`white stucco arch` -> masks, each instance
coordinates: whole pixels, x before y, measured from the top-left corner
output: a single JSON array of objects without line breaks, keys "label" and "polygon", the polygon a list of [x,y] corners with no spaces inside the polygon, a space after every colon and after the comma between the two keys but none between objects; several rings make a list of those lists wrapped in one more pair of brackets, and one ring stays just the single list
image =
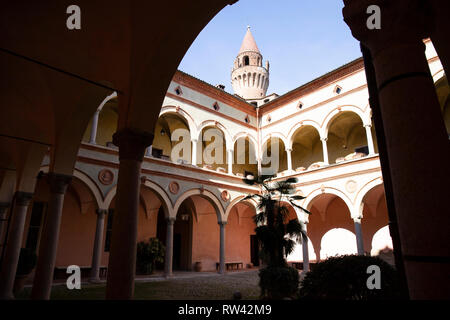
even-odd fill
[{"label": "white stucco arch", "polygon": [[200,137],[201,134],[203,129],[207,127],[214,127],[219,129],[223,133],[226,145],[226,150],[230,150],[233,147],[232,138],[229,132],[224,125],[217,121],[213,120],[207,120],[203,122],[197,127],[197,139],[200,141],[202,137]]},{"label": "white stucco arch", "polygon": [[[104,201],[103,196],[101,191],[97,185],[92,179],[92,178],[82,171],[76,168],[73,171],[73,176],[75,177],[86,185],[94,199],[96,203],[97,208],[102,209],[107,209],[107,207],[104,207]],[[42,166],[39,170],[47,174],[49,171],[49,166]]]},{"label": "white stucco arch", "polygon": [[321,138],[325,138],[329,136],[328,135],[329,128],[334,119],[341,113],[346,112],[352,112],[358,115],[362,122],[363,126],[370,125],[371,125],[371,123],[370,112],[365,112],[360,108],[356,106],[352,105],[345,105],[341,106],[338,106],[328,113],[324,119],[321,126],[322,128],[322,134],[325,135]]},{"label": "white stucco arch", "polygon": [[[323,194],[332,194],[340,198],[344,201],[348,208],[352,219],[358,216],[357,215],[353,202],[350,199],[345,193],[338,189],[331,187],[325,187],[323,188],[319,188],[309,193],[303,201],[302,207],[310,211],[313,201],[318,197]],[[308,214],[304,213],[304,221],[309,221]]]},{"label": "white stucco arch", "polygon": [[237,197],[230,202],[225,211],[225,219],[228,220],[229,215],[231,211],[235,205],[241,202],[241,201],[251,205],[255,210],[255,215],[256,213],[257,204],[256,201],[254,199],[250,199],[243,201],[241,200],[243,199],[247,196],[243,195]]},{"label": "white stucco arch", "polygon": [[363,186],[361,188],[357,193],[356,195],[355,202],[355,207],[358,213],[358,217],[361,218],[363,217],[363,213],[364,205],[363,200],[366,194],[375,187],[384,183],[382,177],[378,177],[370,181]]},{"label": "white stucco arch", "polygon": [[264,136],[263,140],[262,138],[262,142],[261,146],[264,147],[268,140],[272,138],[279,138],[284,144],[285,148],[287,147],[288,143],[287,144],[287,139],[282,133],[278,132],[271,132]]},{"label": "white stucco arch", "polygon": [[172,218],[176,218],[176,215],[183,201],[192,196],[196,195],[204,198],[208,200],[212,205],[216,211],[218,222],[227,222],[225,214],[224,209],[220,201],[215,194],[208,190],[204,189],[195,188],[187,191],[181,195],[176,201],[174,205]]},{"label": "white stucco arch", "polygon": [[185,110],[180,107],[168,105],[162,107],[159,116],[160,117],[165,114],[170,113],[174,113],[178,116],[182,118],[187,124],[190,132],[191,140],[197,139],[198,137],[197,125],[196,125],[195,121]]},{"label": "white stucco arch", "polygon": [[143,184],[142,182],[142,186],[149,188],[151,191],[155,192],[160,200],[162,205],[164,209],[165,217],[168,218],[173,216],[173,205],[168,195],[162,187],[156,183],[147,179],[146,178]]},{"label": "white stucco arch", "polygon": [[106,103],[111,100],[115,98],[117,98],[117,92],[114,92],[110,95],[109,95],[102,101],[97,109],[97,111],[101,111]]},{"label": "white stucco arch", "polygon": [[247,132],[239,132],[233,137],[232,142],[233,149],[234,149],[234,145],[238,139],[243,138],[248,138],[252,143],[255,149],[255,153],[257,150],[257,148],[258,144],[256,139],[252,135]]},{"label": "white stucco arch", "polygon": [[292,127],[289,132],[287,138],[288,143],[286,146],[287,149],[292,149],[293,141],[295,135],[297,131],[298,130],[302,127],[306,126],[310,126],[314,127],[317,131],[321,139],[323,135],[322,133],[322,129],[319,124],[315,121],[311,120],[303,120]]}]

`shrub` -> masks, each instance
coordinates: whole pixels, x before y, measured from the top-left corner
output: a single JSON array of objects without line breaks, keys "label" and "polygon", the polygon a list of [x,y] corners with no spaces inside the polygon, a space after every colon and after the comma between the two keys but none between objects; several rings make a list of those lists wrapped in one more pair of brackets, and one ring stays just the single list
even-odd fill
[{"label": "shrub", "polygon": [[28,275],[34,268],[36,266],[37,258],[35,251],[29,248],[21,248],[19,258],[16,275]]},{"label": "shrub", "polygon": [[[331,257],[324,261],[317,264],[313,270],[307,273],[304,279],[301,283],[301,288],[299,292],[299,299],[326,299],[357,300],[402,299],[400,281],[397,271],[390,265],[384,261],[376,257],[356,255],[346,255],[342,256]],[[372,275],[367,273],[367,268],[371,265],[376,265],[380,267],[381,275],[381,289],[374,289],[370,290],[367,286],[367,279]]]},{"label": "shrub", "polygon": [[293,268],[287,266],[283,267],[269,266],[264,268],[259,271],[259,275],[260,279],[259,285],[261,289],[261,299],[276,299],[291,298],[295,296],[297,292],[299,283],[299,274],[297,270]]},{"label": "shrub", "polygon": [[139,242],[137,245],[137,253],[136,268],[136,272],[140,274],[150,274],[154,272],[156,262],[164,262],[165,248],[160,240],[156,238],[150,238],[148,242]]}]

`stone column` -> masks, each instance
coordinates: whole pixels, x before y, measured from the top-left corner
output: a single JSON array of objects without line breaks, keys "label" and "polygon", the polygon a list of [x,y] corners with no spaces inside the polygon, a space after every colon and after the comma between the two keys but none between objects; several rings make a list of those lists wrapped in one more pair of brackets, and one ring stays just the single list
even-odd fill
[{"label": "stone column", "polygon": [[119,147],[119,172],[112,233],[108,270],[106,293],[106,299],[132,299],[134,291],[134,283],[136,263],[137,235],[138,212],[139,204],[140,180],[141,166],[145,150],[153,142],[153,134],[147,133],[129,128],[125,128],[117,132],[113,136],[113,141],[115,145]]},{"label": "stone column", "polygon": [[293,171],[292,168],[292,149],[287,149],[285,150],[287,154],[287,168],[288,172],[292,172]]},{"label": "stone column", "polygon": [[261,175],[262,173],[262,159],[260,158],[257,159],[258,175]]},{"label": "stone column", "polygon": [[303,222],[303,227],[304,231],[302,234],[302,241],[303,261],[303,270],[304,272],[308,272],[309,270],[309,250],[308,246],[307,227],[307,223],[305,222]]},{"label": "stone column", "polygon": [[232,149],[228,149],[230,150],[227,150],[227,158],[228,170],[228,174],[233,174],[232,168],[233,162],[234,151]]},{"label": "stone column", "polygon": [[7,215],[8,209],[10,205],[8,202],[0,202],[0,242],[3,238],[3,231],[5,224],[6,226],[7,219]]},{"label": "stone column", "polygon": [[198,140],[196,139],[192,139],[192,151],[191,155],[192,159],[191,164],[195,166],[197,166],[197,150]]},{"label": "stone column", "polygon": [[354,218],[354,223],[355,231],[357,246],[357,251],[358,255],[364,255],[364,251],[363,238],[361,224],[361,218]]},{"label": "stone column", "polygon": [[7,299],[13,299],[13,287],[21,248],[22,244],[23,234],[28,206],[33,195],[32,193],[17,191],[15,197],[14,208],[12,214],[10,228],[6,244],[4,259],[3,258],[0,274],[0,300]]},{"label": "stone column", "polygon": [[61,218],[63,209],[64,196],[72,177],[67,175],[54,173],[48,173],[48,180],[50,187],[50,195],[47,214],[40,241],[38,258],[31,296],[32,299],[43,299],[48,300],[50,297],[58,244]]},{"label": "stone column", "polygon": [[152,145],[150,145],[146,150],[145,156],[146,155],[147,157],[151,157],[152,155]]},{"label": "stone column", "polygon": [[100,275],[99,277],[103,245],[105,219],[107,210],[103,209],[97,209],[96,211],[97,217],[96,230],[94,243],[93,250],[91,270],[91,273],[89,281],[95,283],[100,282]]},{"label": "stone column", "polygon": [[[394,204],[401,250],[410,299],[442,299],[450,296],[450,283],[447,278],[450,265],[450,234],[448,230],[450,219],[447,202],[448,194],[447,181],[450,174],[450,156],[448,137],[425,54],[425,46],[421,40],[428,36],[427,27],[423,22],[427,19],[426,14],[420,7],[421,2],[414,0],[399,0],[386,2],[378,0],[345,0],[344,19],[351,29],[353,34],[370,52],[375,73],[375,83],[378,92],[379,104],[374,111],[374,123],[383,128],[382,137],[386,154],[379,153],[384,162],[383,174],[390,182],[392,193],[385,195],[391,198]],[[371,4],[379,5],[382,13],[382,30],[369,30],[366,25],[367,17],[366,9]]]},{"label": "stone column", "polygon": [[168,277],[172,276],[173,258],[173,236],[174,224],[176,219],[172,217],[166,219],[167,225],[166,243],[165,262],[165,276]]},{"label": "stone column", "polygon": [[371,129],[372,126],[368,124],[366,125],[364,125],[366,131],[367,143],[368,143],[369,155],[371,155],[375,154],[375,150],[373,140]]},{"label": "stone column", "polygon": [[327,164],[329,164],[328,150],[327,147],[327,138],[321,138],[323,150],[323,162]]},{"label": "stone column", "polygon": [[94,115],[92,121],[92,125],[91,129],[90,140],[89,142],[93,144],[96,144],[96,139],[98,126],[98,122],[99,118],[100,110],[97,110]]},{"label": "stone column", "polygon": [[219,222],[220,230],[220,260],[219,273],[221,274],[225,274],[226,269],[225,262],[225,227],[227,223],[228,222]]}]

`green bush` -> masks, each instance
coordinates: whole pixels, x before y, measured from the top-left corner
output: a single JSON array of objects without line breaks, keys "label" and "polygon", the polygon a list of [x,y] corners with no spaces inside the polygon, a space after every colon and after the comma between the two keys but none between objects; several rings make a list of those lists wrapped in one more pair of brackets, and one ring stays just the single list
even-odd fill
[{"label": "green bush", "polygon": [[[351,300],[368,300],[391,299],[398,299],[402,298],[400,281],[397,271],[390,265],[384,261],[376,257],[356,255],[345,255],[341,256],[331,257],[324,261],[317,264],[313,270],[307,273],[304,279],[301,283],[301,288],[299,294],[299,299],[328,299]],[[380,267],[381,275],[381,289],[374,289],[370,290],[367,286],[367,279],[372,275],[367,273],[367,268],[371,265],[376,265]]]},{"label": "green bush", "polygon": [[21,248],[20,253],[16,274],[19,275],[27,275],[33,270],[36,265],[37,261],[37,256],[34,250],[33,250],[29,248]]},{"label": "green bush", "polygon": [[269,266],[264,268],[259,271],[259,275],[260,279],[259,285],[261,289],[261,299],[276,299],[291,298],[295,296],[298,290],[299,280],[299,274],[297,270],[293,268],[287,266],[283,267]]},{"label": "green bush", "polygon": [[150,238],[148,242],[139,242],[137,245],[137,249],[136,272],[139,274],[152,274],[155,268],[155,262],[164,262],[165,248],[161,241],[156,238]]}]

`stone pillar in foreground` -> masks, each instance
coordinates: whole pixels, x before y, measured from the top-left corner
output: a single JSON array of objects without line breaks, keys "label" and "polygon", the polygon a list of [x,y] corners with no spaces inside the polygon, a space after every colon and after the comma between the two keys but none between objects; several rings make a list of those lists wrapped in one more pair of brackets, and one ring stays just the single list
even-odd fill
[{"label": "stone pillar in foreground", "polygon": [[48,173],[48,180],[50,187],[50,196],[47,214],[40,241],[37,265],[31,295],[31,299],[48,300],[50,297],[57,251],[64,199],[65,193],[72,177],[67,175],[54,173]]},{"label": "stone pillar in foreground", "polygon": [[219,222],[220,230],[220,254],[219,273],[221,274],[225,274],[226,267],[225,264],[225,227],[227,223],[228,222]]},{"label": "stone pillar in foreground", "polygon": [[0,300],[9,299],[14,299],[13,290],[17,267],[21,249],[24,229],[28,207],[33,195],[32,193],[18,191],[15,194],[14,208],[12,214],[10,227],[6,244],[4,259],[3,260],[0,271]]},{"label": "stone pillar in foreground", "polygon": [[112,233],[107,280],[106,295],[106,299],[132,299],[134,292],[134,285],[136,262],[138,213],[139,203],[140,181],[141,165],[143,160],[145,149],[153,142],[153,134],[148,133],[128,128],[116,132],[113,136],[113,143],[119,147],[119,172]]},{"label": "stone pillar in foreground", "polygon": [[364,250],[363,239],[361,223],[361,218],[354,218],[354,223],[356,239],[357,247],[357,251],[358,255],[364,255]]},{"label": "stone pillar in foreground", "polygon": [[302,241],[303,261],[303,270],[304,272],[308,272],[309,270],[309,250],[308,246],[307,227],[307,223],[305,222],[303,222],[303,227],[304,231],[302,234]]},{"label": "stone pillar in foreground", "polygon": [[[379,104],[375,113],[380,118],[374,118],[374,122],[382,124],[386,154],[380,153],[380,157],[388,166],[387,171],[383,170],[383,175],[389,175],[383,181],[391,181],[392,191],[387,197],[391,197],[395,206],[395,216],[398,226],[400,249],[402,257],[410,299],[448,299],[450,295],[450,283],[448,279],[450,264],[450,235],[448,228],[450,221],[447,202],[448,196],[448,178],[450,174],[450,149],[446,130],[425,54],[425,46],[421,40],[429,36],[426,23],[428,18],[420,5],[426,2],[414,0],[383,1],[379,0],[345,0],[344,19],[352,31],[353,36],[369,49],[375,73]],[[380,30],[369,30],[366,23],[368,18],[366,11],[369,5],[379,5],[382,15],[382,25]]]},{"label": "stone pillar in foreground", "polygon": [[327,145],[327,138],[321,138],[323,150],[323,161],[324,163],[329,164],[328,150]]},{"label": "stone pillar in foreground", "polygon": [[94,242],[92,259],[90,279],[88,280],[91,282],[96,283],[100,282],[100,268],[102,253],[103,245],[104,231],[105,221],[105,217],[108,211],[104,209],[97,209],[96,211],[97,217],[96,230]]},{"label": "stone pillar in foreground", "polygon": [[173,232],[174,228],[175,218],[171,217],[166,219],[167,227],[166,243],[165,262],[165,276],[168,277],[172,276],[173,258]]}]

